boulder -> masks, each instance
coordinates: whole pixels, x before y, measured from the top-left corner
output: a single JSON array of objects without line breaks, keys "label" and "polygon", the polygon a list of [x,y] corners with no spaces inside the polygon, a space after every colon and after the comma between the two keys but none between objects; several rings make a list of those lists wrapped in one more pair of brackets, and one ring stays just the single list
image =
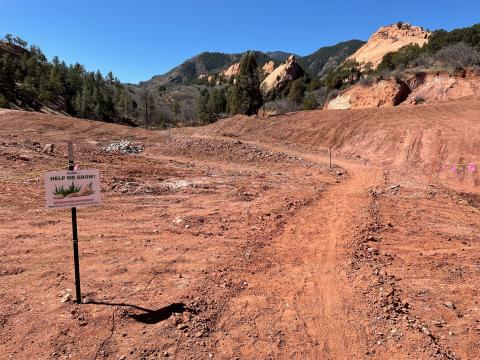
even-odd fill
[{"label": "boulder", "polygon": [[230,78],[238,75],[240,70],[240,63],[234,63],[221,73],[224,77],[228,79]]},{"label": "boulder", "polygon": [[275,65],[273,61],[269,61],[262,66],[262,71],[266,74],[270,74],[274,71],[274,67]]},{"label": "boulder", "polygon": [[291,81],[303,76],[304,72],[300,65],[297,63],[294,55],[291,55],[286,61],[270,73],[267,77],[261,84],[261,88],[264,93],[266,93],[272,90],[279,90],[283,88]]},{"label": "boulder", "polygon": [[404,82],[391,79],[392,80],[382,80],[370,85],[365,85],[357,84],[344,91],[328,102],[324,107],[329,110],[350,109],[397,106],[407,98],[410,92],[408,85]]}]

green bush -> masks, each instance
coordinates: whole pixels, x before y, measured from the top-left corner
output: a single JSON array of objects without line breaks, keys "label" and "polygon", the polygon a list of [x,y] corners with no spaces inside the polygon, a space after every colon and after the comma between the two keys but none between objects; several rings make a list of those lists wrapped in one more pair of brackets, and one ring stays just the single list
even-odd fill
[{"label": "green bush", "polygon": [[307,95],[303,101],[301,106],[302,110],[313,110],[317,109],[319,105],[313,93],[311,93]]},{"label": "green bush", "polygon": [[9,108],[9,103],[5,96],[2,94],[0,94],[0,108]]}]

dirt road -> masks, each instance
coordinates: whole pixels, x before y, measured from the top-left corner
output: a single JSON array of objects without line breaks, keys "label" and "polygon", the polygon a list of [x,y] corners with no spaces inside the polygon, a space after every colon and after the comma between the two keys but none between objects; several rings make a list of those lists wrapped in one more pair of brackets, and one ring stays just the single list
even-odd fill
[{"label": "dirt road", "polygon": [[[222,331],[226,331],[228,336],[219,337],[219,347],[224,358],[249,358],[344,359],[363,358],[367,347],[365,325],[362,321],[362,305],[358,304],[352,285],[346,277],[345,270],[349,264],[348,247],[358,214],[368,200],[366,189],[378,180],[376,173],[350,164],[349,178],[340,184],[331,185],[319,199],[294,215],[286,225],[284,231],[272,240],[267,254],[273,265],[266,271],[254,274],[248,278],[249,289],[234,299],[220,323]],[[246,342],[243,334],[249,334],[250,338]]]}]

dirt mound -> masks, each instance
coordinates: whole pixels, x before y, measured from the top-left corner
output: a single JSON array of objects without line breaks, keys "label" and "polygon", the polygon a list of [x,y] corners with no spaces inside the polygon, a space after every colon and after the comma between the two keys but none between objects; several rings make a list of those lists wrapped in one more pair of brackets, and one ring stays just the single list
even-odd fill
[{"label": "dirt mound", "polygon": [[415,26],[405,23],[399,23],[381,28],[373,34],[372,34],[367,43],[347,59],[355,59],[357,62],[365,64],[370,62],[372,64],[372,68],[376,69],[382,60],[384,55],[390,52],[394,52],[406,45],[413,44],[424,45],[428,40],[430,33],[421,27]]},{"label": "dirt mound", "polygon": [[370,85],[355,85],[349,88],[333,99],[328,102],[324,107],[329,110],[350,109],[370,108],[375,107],[390,107],[398,105],[406,99],[410,92],[410,90],[407,85],[403,82],[395,80],[380,80],[380,81]]},{"label": "dirt mound", "polygon": [[[269,117],[238,117],[222,120],[202,130],[203,132],[243,138],[276,144],[280,143],[298,146],[308,146],[324,152],[327,147],[332,146],[336,153],[351,158],[361,158],[377,164],[394,164],[398,166],[412,163],[423,169],[435,169],[436,174],[448,176],[447,172],[439,168],[439,164],[448,163],[463,163],[478,159],[480,138],[480,126],[477,120],[477,115],[480,110],[480,99],[476,98],[466,101],[452,102],[419,106],[397,107],[385,107],[378,109],[354,109],[347,111],[314,111],[294,113]],[[469,187],[479,183],[478,174],[465,174],[462,180],[458,177],[453,177],[453,181]]]}]

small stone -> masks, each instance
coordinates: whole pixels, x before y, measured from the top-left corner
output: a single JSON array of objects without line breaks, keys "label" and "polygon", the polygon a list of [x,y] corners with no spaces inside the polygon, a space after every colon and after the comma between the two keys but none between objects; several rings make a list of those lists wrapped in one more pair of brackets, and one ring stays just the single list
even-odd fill
[{"label": "small stone", "polygon": [[49,153],[53,153],[54,151],[54,144],[47,144],[43,147],[42,152],[47,154]]},{"label": "small stone", "polygon": [[177,329],[180,330],[184,329],[188,327],[188,325],[184,323],[181,323],[177,325]]},{"label": "small stone", "polygon": [[204,332],[202,331],[198,331],[195,335],[195,337],[200,338],[203,336]]},{"label": "small stone", "polygon": [[168,351],[164,351],[163,354],[164,357],[169,357],[169,352]]},{"label": "small stone", "polygon": [[446,306],[446,307],[451,309],[454,310],[456,309],[456,305],[452,302],[444,302],[443,305]]},{"label": "small stone", "polygon": [[431,334],[431,333],[427,327],[423,326],[421,329],[422,333],[423,333],[427,336],[430,336]]},{"label": "small stone", "polygon": [[71,301],[72,298],[70,293],[66,292],[68,293],[66,293],[62,296],[60,301],[63,303]]}]

